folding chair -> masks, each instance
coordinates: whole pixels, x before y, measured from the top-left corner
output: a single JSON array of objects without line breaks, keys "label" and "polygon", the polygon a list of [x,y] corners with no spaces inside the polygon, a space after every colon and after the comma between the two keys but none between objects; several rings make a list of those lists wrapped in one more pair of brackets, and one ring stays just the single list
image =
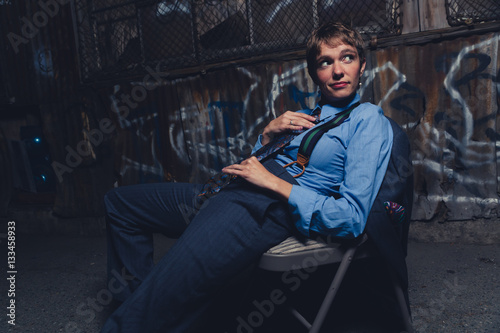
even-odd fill
[{"label": "folding chair", "polygon": [[[266,252],[260,259],[259,267],[265,270],[285,272],[310,267],[312,263],[319,266],[328,264],[339,263],[339,267],[324,298],[323,302],[312,324],[307,321],[298,311],[291,309],[296,318],[312,333],[318,332],[323,323],[342,281],[351,262],[357,259],[376,256],[383,258],[388,269],[388,275],[391,279],[406,331],[410,333],[414,331],[412,327],[409,305],[403,289],[402,283],[407,284],[407,275],[405,259],[409,225],[413,200],[413,170],[410,158],[410,144],[407,136],[397,123],[388,117],[394,135],[390,161],[379,192],[370,212],[364,233],[354,241],[330,242],[320,238],[301,240],[291,237]],[[384,205],[385,200],[398,203],[406,208],[406,217],[395,224],[386,212]]]},{"label": "folding chair", "polygon": [[[308,269],[314,266],[333,264],[339,264],[337,271],[315,317],[313,322],[311,323],[300,313],[295,308],[290,308],[292,313],[305,327],[309,333],[317,333],[323,324],[333,301],[344,277],[352,261],[364,258],[373,257],[377,255],[376,249],[368,241],[368,237],[366,233],[354,240],[346,242],[330,242],[322,238],[300,240],[293,236],[267,251],[261,258],[259,264],[259,268],[270,271],[277,272],[283,272],[292,271],[300,269]],[[414,332],[411,322],[411,319],[403,291],[401,286],[391,273],[390,275],[397,300],[405,326],[406,332],[410,333]]]}]

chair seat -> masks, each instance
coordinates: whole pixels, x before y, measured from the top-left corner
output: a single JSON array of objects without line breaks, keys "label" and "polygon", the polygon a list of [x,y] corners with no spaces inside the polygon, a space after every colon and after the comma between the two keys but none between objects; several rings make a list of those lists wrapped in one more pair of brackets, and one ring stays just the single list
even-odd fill
[{"label": "chair seat", "polygon": [[319,240],[306,238],[300,241],[296,236],[291,236],[284,241],[268,250],[266,254],[288,254],[297,252],[330,247],[336,247],[340,245],[340,243],[332,243],[328,244],[324,241],[320,239]]},{"label": "chair seat", "polygon": [[[348,248],[344,243],[327,241],[321,238],[312,239],[308,238],[299,239],[295,236],[291,236],[279,244],[273,247],[263,254],[259,263],[260,268],[270,271],[278,271],[280,272],[304,268],[341,262]],[[364,244],[357,248],[356,259],[373,256],[373,252],[366,248],[368,244]],[[368,240],[365,234],[358,240],[356,240],[358,245]]]}]

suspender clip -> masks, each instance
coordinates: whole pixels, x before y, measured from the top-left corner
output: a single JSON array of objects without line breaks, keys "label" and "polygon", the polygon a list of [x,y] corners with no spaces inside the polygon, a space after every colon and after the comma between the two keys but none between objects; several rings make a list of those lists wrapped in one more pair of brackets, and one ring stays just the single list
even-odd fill
[{"label": "suspender clip", "polygon": [[285,168],[286,168],[296,163],[302,168],[302,170],[299,174],[295,175],[293,175],[294,178],[298,178],[299,177],[305,172],[305,168],[309,161],[309,157],[307,157],[299,153],[297,155],[297,161],[293,161],[283,166]]}]

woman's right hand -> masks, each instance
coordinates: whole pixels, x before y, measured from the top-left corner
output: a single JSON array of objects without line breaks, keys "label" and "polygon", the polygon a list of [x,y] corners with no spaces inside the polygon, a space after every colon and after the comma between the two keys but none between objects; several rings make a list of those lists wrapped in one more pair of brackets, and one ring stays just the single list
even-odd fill
[{"label": "woman's right hand", "polygon": [[312,128],[316,124],[313,122],[317,119],[313,116],[298,112],[287,111],[277,118],[271,121],[265,128],[262,134],[262,144],[264,145],[271,141],[274,136],[287,132]]}]

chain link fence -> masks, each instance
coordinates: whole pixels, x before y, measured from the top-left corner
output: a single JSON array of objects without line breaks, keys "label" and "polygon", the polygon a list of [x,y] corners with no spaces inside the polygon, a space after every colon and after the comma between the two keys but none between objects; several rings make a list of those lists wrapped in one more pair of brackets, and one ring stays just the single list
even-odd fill
[{"label": "chain link fence", "polygon": [[500,0],[446,0],[447,19],[449,24],[452,26],[465,25],[469,25],[475,23],[480,23],[498,20],[500,20]]},{"label": "chain link fence", "polygon": [[342,21],[352,25],[368,38],[397,35],[401,33],[401,0],[194,0],[142,0],[138,1],[124,0],[76,0],[74,4],[82,76],[85,81],[143,73],[148,67],[162,71],[223,62],[276,52],[302,49],[310,32],[325,21]]}]

